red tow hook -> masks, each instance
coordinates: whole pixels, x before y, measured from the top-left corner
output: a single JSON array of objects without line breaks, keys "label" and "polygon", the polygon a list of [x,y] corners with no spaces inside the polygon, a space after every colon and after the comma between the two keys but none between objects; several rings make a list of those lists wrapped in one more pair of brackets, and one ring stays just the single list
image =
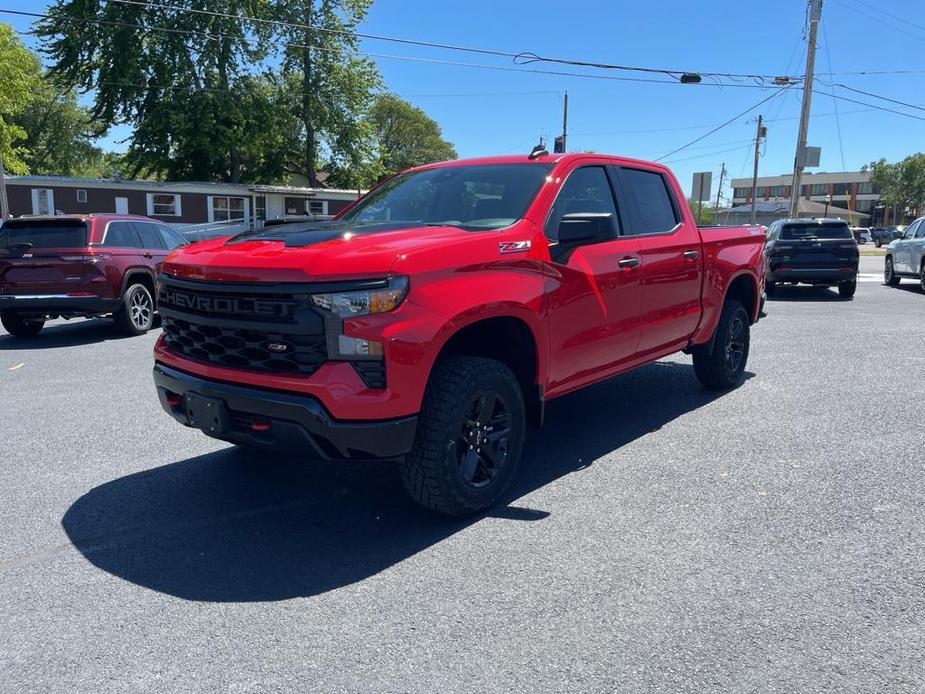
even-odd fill
[{"label": "red tow hook", "polygon": [[171,407],[176,407],[180,405],[183,401],[183,397],[175,392],[167,391],[165,396],[165,400],[167,404]]},{"label": "red tow hook", "polygon": [[261,419],[254,419],[251,423],[252,430],[257,431],[268,431],[273,427],[269,421]]}]

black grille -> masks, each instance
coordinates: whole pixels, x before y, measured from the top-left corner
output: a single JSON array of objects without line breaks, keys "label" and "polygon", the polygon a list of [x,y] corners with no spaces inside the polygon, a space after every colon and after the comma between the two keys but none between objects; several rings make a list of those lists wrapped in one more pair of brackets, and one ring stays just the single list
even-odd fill
[{"label": "black grille", "polygon": [[166,346],[179,354],[220,366],[272,372],[307,374],[313,373],[328,359],[323,317],[311,307],[308,293],[279,291],[279,284],[270,292],[269,288],[174,280],[163,276],[158,306],[161,317]]},{"label": "black grille", "polygon": [[169,348],[186,356],[223,366],[256,370],[310,374],[317,370],[326,360],[326,343],[323,335],[299,335],[267,334],[255,330],[204,325],[186,320],[163,316],[162,322],[166,343]]}]

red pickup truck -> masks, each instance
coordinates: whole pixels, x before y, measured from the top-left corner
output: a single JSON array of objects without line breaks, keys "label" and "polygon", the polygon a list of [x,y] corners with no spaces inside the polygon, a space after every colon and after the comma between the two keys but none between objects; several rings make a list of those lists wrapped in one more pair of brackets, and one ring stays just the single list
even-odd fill
[{"label": "red pickup truck", "polygon": [[473,514],[494,504],[510,481],[522,452],[527,422],[541,422],[546,401],[681,350],[692,354],[695,374],[709,388],[730,388],[741,382],[749,351],[749,328],[761,315],[764,292],[763,234],[756,228],[726,227],[698,228],[677,181],[667,168],[652,163],[597,154],[542,154],[453,161],[416,168],[385,181],[332,221],[274,226],[180,248],[163,263],[158,302],[164,329],[155,349],[154,379],[162,407],[181,423],[235,444],[285,451],[302,450],[329,460],[383,459],[396,461],[409,494],[425,506],[449,515]]}]

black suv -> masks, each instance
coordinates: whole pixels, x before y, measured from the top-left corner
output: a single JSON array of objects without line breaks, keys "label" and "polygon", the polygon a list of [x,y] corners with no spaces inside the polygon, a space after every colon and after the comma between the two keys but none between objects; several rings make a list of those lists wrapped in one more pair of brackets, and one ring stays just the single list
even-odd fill
[{"label": "black suv", "polygon": [[772,223],[768,230],[765,251],[767,265],[766,292],[770,297],[780,284],[808,284],[820,286],[837,286],[840,296],[847,299],[854,295],[856,290],[859,254],[856,242],[846,222],[835,219],[784,219]]}]

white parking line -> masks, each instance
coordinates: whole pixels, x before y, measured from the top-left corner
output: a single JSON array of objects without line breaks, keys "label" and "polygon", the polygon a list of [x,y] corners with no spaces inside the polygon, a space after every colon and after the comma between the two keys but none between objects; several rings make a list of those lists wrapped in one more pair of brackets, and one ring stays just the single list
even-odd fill
[{"label": "white parking line", "polygon": [[860,273],[856,276],[859,282],[883,282],[883,275],[876,273]]}]

